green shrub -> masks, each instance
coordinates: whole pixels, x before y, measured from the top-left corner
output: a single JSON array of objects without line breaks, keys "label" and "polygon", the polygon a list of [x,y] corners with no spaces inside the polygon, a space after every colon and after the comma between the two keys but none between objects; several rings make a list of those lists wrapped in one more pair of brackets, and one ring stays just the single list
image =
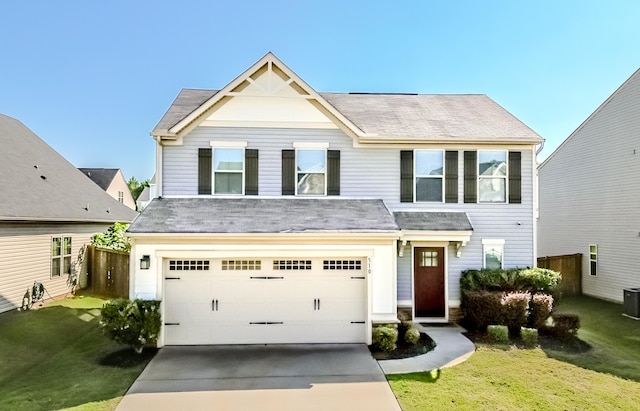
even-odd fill
[{"label": "green shrub", "polygon": [[404,339],[405,342],[410,345],[415,345],[419,342],[420,338],[420,332],[417,328],[412,327],[405,332]]},{"label": "green shrub", "polygon": [[526,289],[532,293],[544,293],[553,295],[557,297],[559,295],[561,282],[561,274],[552,270],[540,268],[528,268],[520,271],[519,275],[521,278],[522,289]]},{"label": "green shrub", "polygon": [[529,302],[531,297],[529,293],[525,292],[511,292],[504,295],[501,300],[501,303],[504,308],[502,311],[503,318],[495,318],[497,324],[503,324],[507,326],[511,335],[515,336],[519,335],[521,328],[526,325],[528,318]]},{"label": "green shrub", "polygon": [[528,327],[538,329],[544,326],[552,311],[553,307],[554,299],[551,295],[538,293],[540,294],[533,294],[530,303],[529,310]]},{"label": "green shrub", "polygon": [[551,315],[553,322],[553,333],[557,338],[565,339],[573,337],[577,335],[578,330],[580,327],[580,322],[578,314],[568,313],[555,313]]},{"label": "green shrub", "polygon": [[529,348],[533,348],[537,346],[538,342],[538,330],[536,329],[522,327],[520,333],[520,335],[525,346]]},{"label": "green shrub", "polygon": [[507,327],[503,325],[489,325],[487,328],[487,333],[490,340],[495,343],[502,344],[509,344],[510,342],[509,335],[509,331]]},{"label": "green shrub", "polygon": [[161,301],[149,300],[131,300],[120,298],[106,303],[101,310],[102,318],[100,322],[104,332],[113,340],[122,344],[131,345],[140,354],[145,345],[150,344],[154,344],[157,340],[161,325],[161,317],[159,307]]},{"label": "green shrub", "polygon": [[398,338],[398,331],[396,328],[389,326],[375,326],[373,329],[373,334],[372,338],[374,346],[382,351],[386,352],[390,352],[396,349],[396,345]]},{"label": "green shrub", "polygon": [[490,324],[503,324],[503,307],[502,302],[503,292],[491,292],[482,290],[467,292],[463,300],[463,305],[464,325],[471,330],[485,331]]}]

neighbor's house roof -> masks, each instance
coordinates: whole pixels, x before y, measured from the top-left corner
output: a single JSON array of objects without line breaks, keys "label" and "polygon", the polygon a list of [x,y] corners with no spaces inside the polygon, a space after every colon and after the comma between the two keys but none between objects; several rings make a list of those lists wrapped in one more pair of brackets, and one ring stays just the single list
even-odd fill
[{"label": "neighbor's house roof", "polygon": [[79,170],[93,181],[104,190],[107,190],[118,173],[119,169],[115,168],[78,168]]},{"label": "neighbor's house roof", "polygon": [[130,222],[138,214],[120,203],[87,178],[81,172],[18,120],[4,115],[0,114],[0,192],[3,196],[0,200],[0,220],[9,221],[49,221],[72,222]]},{"label": "neighbor's house roof", "polygon": [[145,209],[128,229],[128,233],[207,233],[218,234],[241,233],[266,234],[274,233],[335,232],[360,233],[373,232],[397,232],[398,228],[393,217],[381,200],[327,199],[279,198],[155,198]]},{"label": "neighbor's house roof", "polygon": [[405,230],[430,231],[473,231],[473,228],[465,212],[393,212],[395,219],[400,229]]}]

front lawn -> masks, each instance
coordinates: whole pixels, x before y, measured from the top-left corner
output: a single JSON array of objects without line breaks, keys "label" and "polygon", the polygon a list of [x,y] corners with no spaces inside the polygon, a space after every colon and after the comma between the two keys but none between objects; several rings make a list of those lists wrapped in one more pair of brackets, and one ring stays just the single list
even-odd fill
[{"label": "front lawn", "polygon": [[140,357],[131,349],[114,343],[102,334],[99,324],[100,308],[105,301],[96,298],[84,297],[52,303],[38,310],[23,312],[14,311],[0,314],[0,409],[15,410],[56,410],[74,407],[78,410],[113,410],[156,351],[147,349]]},{"label": "front lawn", "polygon": [[621,316],[622,306],[586,297],[564,299],[557,309],[579,313],[582,325],[578,333],[582,344],[568,344],[564,348],[558,345],[530,350],[513,348],[505,349],[483,344],[477,345],[477,351],[468,361],[454,367],[444,369],[440,372],[394,375],[388,376],[390,384],[404,411],[434,409],[556,410],[560,409],[569,410],[638,409],[640,394],[640,322]]}]

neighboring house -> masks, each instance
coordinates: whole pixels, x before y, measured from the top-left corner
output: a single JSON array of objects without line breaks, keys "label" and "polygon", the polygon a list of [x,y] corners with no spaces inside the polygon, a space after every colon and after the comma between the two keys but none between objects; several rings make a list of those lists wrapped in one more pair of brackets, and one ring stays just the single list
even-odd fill
[{"label": "neighboring house", "polygon": [[136,200],[136,206],[138,211],[143,211],[153,198],[157,197],[156,192],[156,179],[155,174],[149,182],[149,185],[144,188]]},{"label": "neighboring house", "polygon": [[398,309],[408,309],[417,321],[446,322],[459,314],[461,271],[470,268],[533,266],[535,237],[534,200],[536,147],[543,139],[485,95],[342,94],[317,92],[270,53],[219,91],[183,89],[151,133],[157,143],[157,195],[128,229],[132,242],[131,297],[162,300],[163,327],[159,345],[354,342],[371,342],[372,324],[398,322]]},{"label": "neighboring house", "polygon": [[137,214],[110,197],[18,120],[0,114],[0,192],[3,196],[0,200],[0,312],[11,310],[21,306],[24,294],[37,281],[43,284],[47,292],[46,297],[62,295],[68,292],[67,275],[74,266],[79,271],[81,284],[86,284],[87,278],[86,264],[78,266],[78,257],[93,234],[104,231],[115,222],[131,222]]},{"label": "neighboring house", "polygon": [[112,197],[133,210],[136,210],[136,203],[133,198],[123,174],[120,169],[108,168],[80,168],[78,169]]},{"label": "neighboring house", "polygon": [[584,294],[618,302],[623,301],[623,288],[640,287],[640,254],[637,247],[640,242],[640,213],[637,208],[640,203],[640,160],[640,69],[625,82],[569,136],[539,167],[539,185],[538,256],[551,256],[582,253],[582,290]]}]

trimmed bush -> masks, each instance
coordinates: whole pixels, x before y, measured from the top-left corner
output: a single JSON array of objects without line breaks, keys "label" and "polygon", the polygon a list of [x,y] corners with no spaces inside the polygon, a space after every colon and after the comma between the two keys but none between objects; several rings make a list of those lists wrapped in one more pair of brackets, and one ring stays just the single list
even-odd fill
[{"label": "trimmed bush", "polygon": [[561,274],[552,270],[540,268],[528,268],[520,271],[519,275],[522,288],[534,293],[541,293],[553,295],[557,297],[559,295],[561,282]]},{"label": "trimmed bush", "polygon": [[477,291],[467,292],[464,298],[463,303],[464,321],[467,328],[474,330],[485,331],[490,324],[498,324],[502,323],[503,315],[503,306],[501,302],[503,295],[501,292]]},{"label": "trimmed bush", "polygon": [[580,322],[578,314],[568,313],[555,313],[551,316],[553,320],[553,332],[555,336],[559,338],[563,338],[567,339],[576,336],[579,328],[580,328]]},{"label": "trimmed bush", "polygon": [[372,341],[374,346],[382,351],[386,352],[390,352],[396,349],[396,345],[398,338],[398,331],[396,328],[389,326],[375,326],[373,329]]},{"label": "trimmed bush", "polygon": [[510,342],[509,335],[509,331],[507,327],[503,325],[489,325],[487,328],[487,333],[490,340],[495,343],[502,344],[509,344]]},{"label": "trimmed bush", "polygon": [[533,348],[537,346],[538,342],[538,330],[536,329],[522,327],[520,333],[521,338],[525,346],[529,348]]},{"label": "trimmed bush", "polygon": [[132,346],[139,353],[141,353],[145,345],[156,343],[161,325],[161,317],[159,309],[160,301],[150,300],[131,300],[120,298],[106,303],[101,310],[101,314],[102,318],[100,322],[104,332],[113,340],[118,343]]},{"label": "trimmed bush", "polygon": [[404,340],[407,344],[411,345],[415,345],[419,342],[420,338],[421,335],[419,330],[413,327],[409,329],[408,329],[405,334],[404,336]]},{"label": "trimmed bush", "polygon": [[528,327],[538,329],[544,326],[552,311],[553,307],[554,299],[551,295],[545,294],[534,294],[531,299],[529,309]]},{"label": "trimmed bush", "polygon": [[507,326],[511,335],[515,336],[519,335],[521,328],[527,324],[528,316],[529,302],[531,297],[529,293],[525,292],[511,292],[504,295],[501,300],[501,303],[504,308],[502,312],[504,318],[496,318],[498,324],[503,324]]}]

